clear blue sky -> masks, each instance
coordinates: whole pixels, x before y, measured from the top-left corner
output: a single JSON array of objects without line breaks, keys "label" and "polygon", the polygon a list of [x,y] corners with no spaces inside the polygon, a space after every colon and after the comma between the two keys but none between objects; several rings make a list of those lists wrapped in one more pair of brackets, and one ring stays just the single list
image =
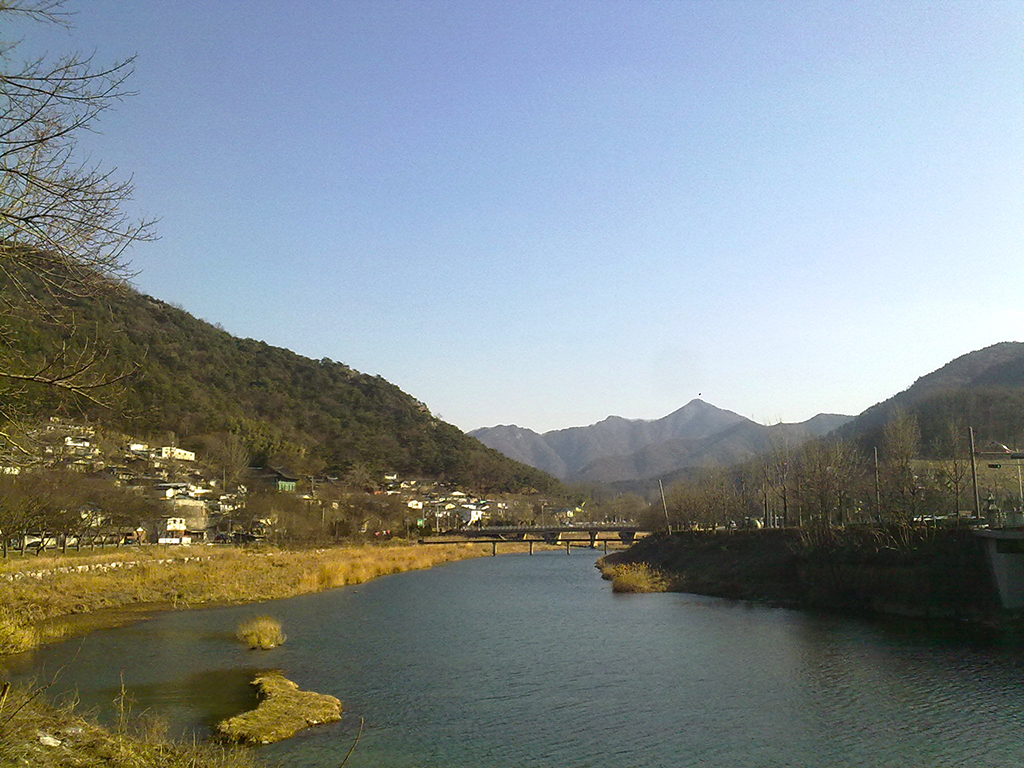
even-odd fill
[{"label": "clear blue sky", "polygon": [[135,176],[137,210],[160,217],[159,241],[133,250],[138,288],[233,332],[384,376],[463,429],[511,422],[540,431],[591,423],[611,414],[657,419],[697,397],[763,422],[803,420],[819,412],[857,413],[959,355],[1024,333],[1024,2],[759,2],[357,1],[97,0],[69,4],[77,14],[70,33],[19,23],[25,51],[93,50],[101,63],[137,53],[136,96],[123,104],[84,142],[94,158]]}]

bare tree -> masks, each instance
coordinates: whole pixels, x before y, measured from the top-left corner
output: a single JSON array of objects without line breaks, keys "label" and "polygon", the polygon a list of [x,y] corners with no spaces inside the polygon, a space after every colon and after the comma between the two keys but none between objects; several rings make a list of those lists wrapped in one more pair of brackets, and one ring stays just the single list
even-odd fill
[{"label": "bare tree", "polygon": [[345,474],[342,480],[345,487],[351,490],[368,493],[372,493],[379,489],[380,485],[378,478],[367,463],[359,462],[354,462]]},{"label": "bare tree", "polygon": [[[707,529],[739,523],[747,516],[748,508],[746,501],[736,487],[735,479],[720,470],[703,472],[698,479],[678,483],[665,490],[669,520],[673,530]],[[653,506],[648,513],[649,522],[655,522],[663,513],[660,503]],[[655,525],[660,525],[663,519]]]},{"label": "bare tree", "polygon": [[827,527],[845,525],[849,520],[854,491],[859,475],[859,464],[856,452],[850,443],[841,439],[823,439],[809,442],[801,450],[798,468],[802,506],[808,511],[810,524]]},{"label": "bare tree", "polygon": [[[0,415],[0,423],[13,417],[9,404],[26,391],[25,386],[38,385],[95,401],[96,390],[121,377],[101,371],[104,354],[77,325],[69,305],[73,299],[99,296],[121,289],[130,273],[124,252],[132,243],[153,238],[152,221],[134,221],[123,209],[134,193],[132,181],[79,157],[78,141],[83,132],[93,130],[99,117],[129,94],[125,84],[133,70],[132,58],[101,67],[91,57],[75,53],[15,62],[18,43],[0,38],[0,289],[0,320],[9,321],[19,309],[59,326],[65,341],[43,359],[24,355],[17,346],[8,321],[0,326],[0,386],[8,405]],[[7,31],[17,17],[43,23],[67,24],[67,15],[61,12],[62,0],[0,0],[0,29]]]},{"label": "bare tree", "polygon": [[791,524],[790,515],[790,507],[793,479],[794,450],[787,435],[778,430],[772,437],[771,448],[764,458],[763,473],[765,488],[764,506],[765,510],[765,525],[769,527],[787,526]]},{"label": "bare tree", "polygon": [[936,452],[939,458],[939,465],[937,473],[939,482],[948,493],[951,514],[959,521],[961,503],[968,484],[970,469],[970,451],[968,441],[968,429],[963,417],[951,414],[942,425],[936,440]]},{"label": "bare tree", "polygon": [[221,477],[224,491],[231,485],[236,485],[249,465],[250,455],[241,438],[236,433],[220,433],[212,438],[207,444],[212,466]]},{"label": "bare tree", "polygon": [[915,471],[914,460],[919,456],[921,433],[916,416],[900,408],[895,408],[883,429],[882,444],[882,455],[883,461],[881,477],[883,504],[888,510],[890,522],[910,524],[918,513],[922,494],[921,481]]}]

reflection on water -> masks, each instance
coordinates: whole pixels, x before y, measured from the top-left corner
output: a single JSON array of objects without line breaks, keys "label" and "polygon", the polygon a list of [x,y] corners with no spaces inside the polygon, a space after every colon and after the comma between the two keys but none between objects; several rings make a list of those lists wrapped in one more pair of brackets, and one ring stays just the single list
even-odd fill
[{"label": "reflection on water", "polygon": [[[177,720],[187,731],[207,735],[217,722],[255,707],[258,702],[255,688],[250,681],[266,670],[254,668],[229,668],[193,673],[178,678],[131,685],[125,689],[128,704],[135,713],[160,713],[158,717]],[[122,694],[119,688],[97,689],[96,696],[102,701],[114,701]]]},{"label": "reflection on water", "polygon": [[[260,605],[169,614],[34,654],[28,664],[37,671],[71,663],[60,685],[77,687],[84,704],[107,707],[123,681],[135,704],[169,721],[178,732],[207,728],[212,721],[251,707],[249,681],[259,668],[278,667],[303,687],[340,697],[345,708],[342,721],[260,750],[269,762],[312,767],[340,764],[364,717],[367,725],[349,766],[560,766],[905,766],[1018,766],[1024,713],[1024,670],[1019,640],[1001,644],[961,632],[922,631],[924,625],[899,622],[869,624],[690,595],[614,595],[584,554],[547,553],[465,561],[429,571],[398,575],[364,585]],[[249,652],[230,637],[241,618],[265,612],[282,619],[289,641],[266,653]]]}]

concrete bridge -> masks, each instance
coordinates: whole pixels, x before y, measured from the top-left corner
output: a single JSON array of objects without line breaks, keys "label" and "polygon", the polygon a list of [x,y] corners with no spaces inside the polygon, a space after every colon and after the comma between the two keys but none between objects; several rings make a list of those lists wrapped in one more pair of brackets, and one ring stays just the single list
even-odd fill
[{"label": "concrete bridge", "polygon": [[444,532],[420,540],[419,544],[448,544],[460,542],[488,542],[492,544],[492,555],[496,554],[498,543],[528,543],[531,556],[536,543],[555,545],[565,544],[567,554],[573,545],[594,548],[603,543],[605,553],[609,542],[631,545],[638,535],[648,533],[648,529],[634,524],[583,524],[570,526],[560,525],[538,526],[494,526],[472,527]]}]

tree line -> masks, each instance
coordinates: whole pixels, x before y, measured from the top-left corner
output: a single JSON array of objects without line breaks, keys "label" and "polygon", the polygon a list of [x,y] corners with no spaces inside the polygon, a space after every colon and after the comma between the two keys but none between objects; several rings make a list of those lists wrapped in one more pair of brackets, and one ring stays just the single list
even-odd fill
[{"label": "tree line", "polygon": [[[703,471],[694,479],[673,484],[644,512],[645,520],[653,529],[710,529],[718,527],[775,527],[834,528],[863,523],[906,526],[943,519],[955,521],[974,513],[970,435],[965,421],[958,417],[949,417],[928,447],[929,460],[925,458],[917,415],[897,407],[883,427],[879,446],[866,449],[854,441],[838,437],[825,437],[794,446],[782,438],[760,458],[731,468]],[[986,494],[981,512],[1017,507],[1019,501],[1016,475],[1011,482]]]},{"label": "tree line", "polygon": [[[64,468],[40,468],[15,474],[0,474],[0,555],[7,558],[12,552],[41,554],[50,549],[71,550],[147,542],[166,517],[175,516],[172,503],[153,497],[145,487],[120,485],[106,477],[92,476]],[[273,544],[292,545],[322,544],[385,533],[405,536],[412,512],[397,497],[373,494],[346,485],[321,489],[312,497],[260,488],[237,498],[237,505],[208,517],[211,536],[219,531],[230,542],[233,533],[251,541],[253,533]]]},{"label": "tree line", "polygon": [[92,477],[66,469],[45,469],[33,472],[0,475],[0,551],[5,558],[12,548],[23,553],[31,549],[39,554],[52,546],[63,550],[109,544],[119,545],[132,538],[137,528],[148,522],[157,511],[156,502],[128,488],[116,485],[107,479]]}]

